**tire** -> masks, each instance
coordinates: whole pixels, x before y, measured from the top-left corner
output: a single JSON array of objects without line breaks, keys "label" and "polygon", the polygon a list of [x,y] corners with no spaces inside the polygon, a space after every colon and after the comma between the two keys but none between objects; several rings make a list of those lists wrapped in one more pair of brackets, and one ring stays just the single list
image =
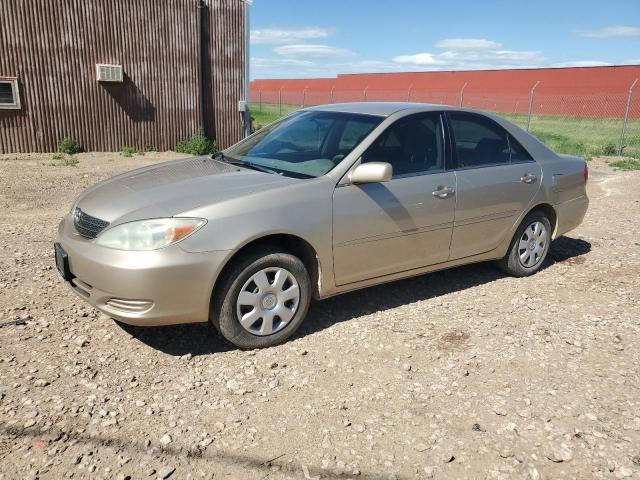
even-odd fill
[{"label": "tire", "polygon": [[[543,264],[548,253],[551,242],[552,231],[550,222],[544,213],[537,211],[533,211],[524,218],[517,230],[510,245],[507,255],[502,259],[496,262],[499,268],[513,276],[518,277],[522,277],[531,275],[537,272]],[[541,246],[541,237],[536,234],[535,229],[536,225],[541,226],[544,230],[545,237],[543,246]]]},{"label": "tire", "polygon": [[[242,349],[264,348],[282,343],[292,335],[300,326],[307,314],[311,297],[311,291],[309,275],[302,261],[288,252],[274,247],[262,247],[251,252],[230,267],[213,296],[210,314],[210,320],[221,335],[229,342]],[[298,297],[294,296],[296,292],[297,286]],[[271,333],[268,332],[271,323]],[[241,322],[243,318],[245,327]],[[282,282],[282,287],[277,285]]]}]

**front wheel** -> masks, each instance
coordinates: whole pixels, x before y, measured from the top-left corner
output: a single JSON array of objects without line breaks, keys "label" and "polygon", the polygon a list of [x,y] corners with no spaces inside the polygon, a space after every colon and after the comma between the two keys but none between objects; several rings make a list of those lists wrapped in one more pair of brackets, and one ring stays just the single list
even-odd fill
[{"label": "front wheel", "polygon": [[543,263],[550,247],[552,231],[550,221],[542,212],[534,211],[525,217],[518,229],[511,243],[510,248],[506,256],[497,262],[498,266],[506,272],[514,276],[519,277],[531,275],[539,270]]},{"label": "front wheel", "polygon": [[215,293],[210,316],[211,321],[223,337],[238,347],[247,349],[267,347],[281,343],[296,331],[306,316],[309,306],[311,295],[309,275],[302,260],[285,251],[266,247],[251,252],[241,261],[234,265],[224,277],[219,292]]}]

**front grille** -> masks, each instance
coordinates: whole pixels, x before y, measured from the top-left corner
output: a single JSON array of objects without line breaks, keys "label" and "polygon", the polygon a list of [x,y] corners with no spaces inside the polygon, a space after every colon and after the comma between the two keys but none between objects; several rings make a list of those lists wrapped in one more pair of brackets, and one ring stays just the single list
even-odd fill
[{"label": "front grille", "polygon": [[74,209],[74,224],[75,228],[81,236],[88,238],[93,239],[109,225],[110,223],[87,214],[77,207]]}]

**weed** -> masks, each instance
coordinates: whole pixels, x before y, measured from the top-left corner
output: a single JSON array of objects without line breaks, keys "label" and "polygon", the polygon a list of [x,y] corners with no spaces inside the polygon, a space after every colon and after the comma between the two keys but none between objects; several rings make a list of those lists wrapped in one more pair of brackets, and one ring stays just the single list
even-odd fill
[{"label": "weed", "polygon": [[136,151],[135,148],[127,145],[126,145],[124,146],[123,146],[121,151],[121,155],[125,157],[131,157],[134,153],[135,155]]},{"label": "weed", "polygon": [[619,160],[609,163],[610,166],[616,169],[623,170],[627,171],[640,170],[640,160],[632,158],[625,159]]},{"label": "weed", "polygon": [[608,143],[603,146],[602,150],[602,154],[605,156],[611,156],[616,154],[617,150],[616,146],[612,143]]},{"label": "weed", "polygon": [[59,142],[58,151],[64,153],[71,155],[82,152],[81,146],[75,141],[68,136],[64,136],[60,143]]},{"label": "weed", "polygon": [[201,129],[190,137],[180,142],[176,146],[176,152],[194,155],[199,155],[212,154],[218,151],[216,143],[206,138],[202,130]]},{"label": "weed", "polygon": [[77,158],[72,156],[70,156],[64,159],[64,163],[66,166],[70,166],[75,167],[79,162]]},{"label": "weed", "polygon": [[56,153],[52,155],[52,160],[61,160],[65,158],[64,154],[62,153]]}]

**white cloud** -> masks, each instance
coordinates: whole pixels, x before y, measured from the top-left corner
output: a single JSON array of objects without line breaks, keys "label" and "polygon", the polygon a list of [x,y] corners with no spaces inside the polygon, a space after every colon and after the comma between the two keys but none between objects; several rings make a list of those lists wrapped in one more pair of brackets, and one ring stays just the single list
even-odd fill
[{"label": "white cloud", "polygon": [[543,59],[541,51],[522,51],[500,50],[484,50],[482,51],[466,50],[464,51],[446,51],[437,55],[438,59],[452,63],[477,62],[482,61],[490,63],[516,62],[532,62],[539,61]]},{"label": "white cloud", "polygon": [[447,39],[439,41],[436,46],[444,51],[440,53],[431,53],[425,52],[408,55],[399,55],[392,58],[393,62],[410,66],[416,65],[433,67],[437,66],[450,69],[458,69],[509,68],[527,66],[536,66],[545,61],[541,51],[520,51],[504,49],[499,42],[483,39],[470,39],[459,38],[457,39]]},{"label": "white cloud", "polygon": [[303,41],[328,37],[331,32],[329,29],[314,27],[306,27],[297,29],[277,28],[251,30],[250,35],[251,44],[282,44],[295,43]]},{"label": "white cloud", "polygon": [[290,58],[255,58],[251,59],[251,78],[296,78],[329,77],[344,73],[392,72],[406,71],[406,66],[388,61],[368,60],[332,62],[327,62],[319,60],[306,60]]},{"label": "white cloud", "polygon": [[251,68],[266,69],[288,67],[312,67],[316,65],[316,63],[308,60],[303,60],[288,58],[269,58],[251,57]]},{"label": "white cloud", "polygon": [[424,52],[426,53],[419,53],[411,55],[401,55],[393,57],[392,61],[397,63],[415,65],[436,65],[440,63],[433,54]]},{"label": "white cloud", "polygon": [[342,57],[355,55],[355,53],[349,50],[325,45],[307,44],[298,44],[294,45],[287,45],[274,48],[274,52],[280,55],[288,57]]},{"label": "white cloud", "polygon": [[640,37],[640,27],[624,26],[607,26],[594,31],[590,31],[580,32],[580,36],[581,35],[585,37],[596,38],[628,37]]},{"label": "white cloud", "polygon": [[551,65],[551,67],[583,67],[604,66],[608,66],[612,65],[611,63],[602,61],[590,60],[581,60],[577,61],[573,61],[556,63]]},{"label": "white cloud", "polygon": [[462,38],[455,39],[445,39],[436,43],[436,47],[449,50],[472,50],[499,49],[503,46],[499,43],[494,41],[484,39]]}]

